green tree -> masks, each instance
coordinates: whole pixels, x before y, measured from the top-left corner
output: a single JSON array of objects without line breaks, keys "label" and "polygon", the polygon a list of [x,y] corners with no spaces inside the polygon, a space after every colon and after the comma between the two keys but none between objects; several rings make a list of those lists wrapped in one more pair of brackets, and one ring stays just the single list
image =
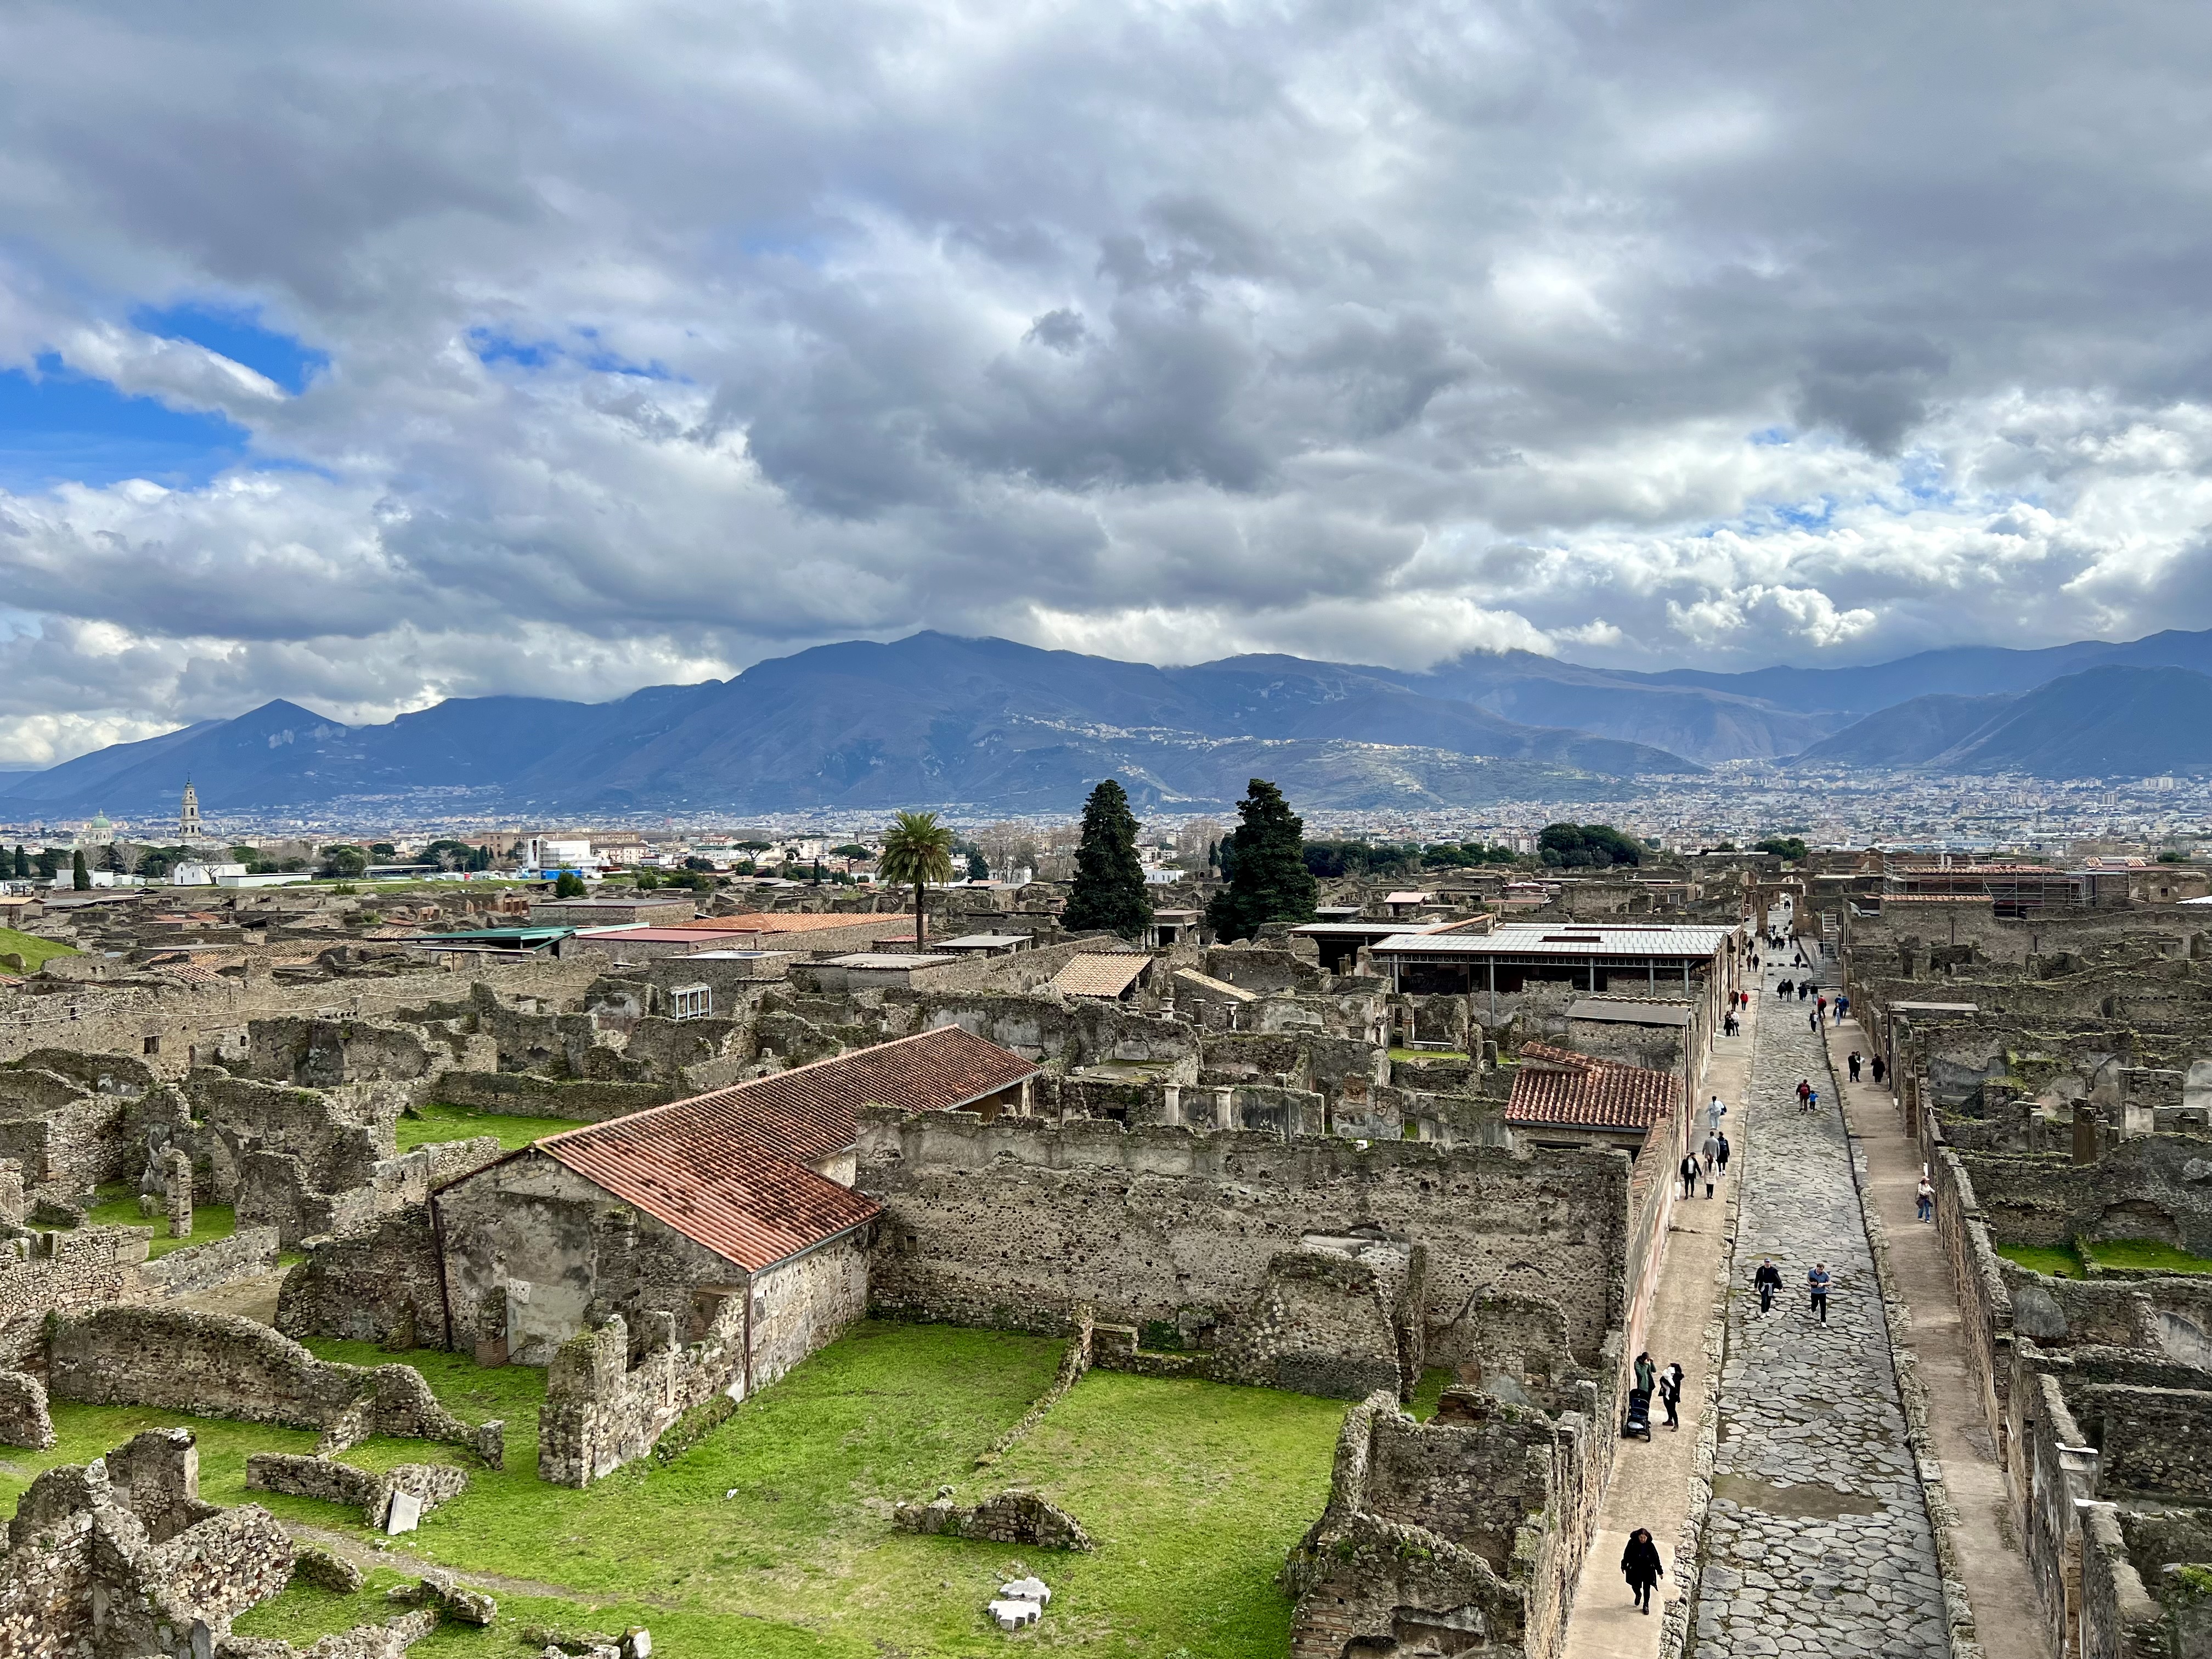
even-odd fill
[{"label": "green tree", "polygon": [[1224,939],[1250,939],[1265,923],[1310,921],[1313,919],[1318,885],[1304,861],[1303,820],[1291,813],[1275,784],[1253,778],[1238,808],[1241,824],[1222,849],[1229,885],[1212,900],[1207,918],[1217,936]]},{"label": "green tree", "polygon": [[635,888],[640,891],[651,891],[658,890],[661,884],[661,878],[658,872],[650,869],[640,868],[634,873],[633,880]]},{"label": "green tree", "polygon": [[979,849],[969,850],[967,855],[967,877],[971,881],[980,881],[990,879],[990,872],[988,863],[985,854]]},{"label": "green tree", "polygon": [[556,878],[553,891],[556,899],[583,897],[586,891],[586,884],[581,876],[574,871],[562,871]]},{"label": "green tree", "polygon": [[916,948],[919,951],[926,941],[926,889],[931,882],[949,882],[952,874],[951,849],[955,832],[939,820],[935,813],[899,811],[884,836],[878,866],[879,874],[889,882],[910,884],[915,889]]},{"label": "green tree", "polygon": [[336,844],[321,848],[324,873],[342,878],[359,878],[365,873],[368,861],[368,855],[362,848],[352,844]]},{"label": "green tree", "polygon": [[33,872],[26,848],[22,844],[18,844],[14,848],[12,876],[17,879],[27,879]]},{"label": "green tree", "polygon": [[82,891],[89,890],[92,886],[90,873],[83,851],[77,848],[71,854],[71,884],[74,890]]},{"label": "green tree", "polygon": [[371,844],[367,850],[371,856],[380,861],[388,862],[397,860],[398,849],[395,844],[388,842],[379,842]]},{"label": "green tree", "polygon": [[856,842],[847,842],[830,848],[830,855],[838,858],[866,860],[872,856],[869,848]]},{"label": "green tree", "polygon": [[1803,860],[1808,854],[1808,844],[1801,838],[1795,836],[1771,836],[1755,843],[1753,850],[1781,857],[1786,861],[1796,862]]},{"label": "green tree", "polygon": [[1138,823],[1130,811],[1125,791],[1117,781],[1109,778],[1094,787],[1084,808],[1071,895],[1062,917],[1062,926],[1070,932],[1109,931],[1133,942],[1140,940],[1152,921],[1152,909],[1137,849]]},{"label": "green tree", "polygon": [[1538,836],[1539,854],[1543,864],[1549,867],[1604,869],[1616,865],[1633,866],[1641,864],[1645,849],[1641,842],[1607,824],[1577,825],[1568,821],[1547,825]]}]

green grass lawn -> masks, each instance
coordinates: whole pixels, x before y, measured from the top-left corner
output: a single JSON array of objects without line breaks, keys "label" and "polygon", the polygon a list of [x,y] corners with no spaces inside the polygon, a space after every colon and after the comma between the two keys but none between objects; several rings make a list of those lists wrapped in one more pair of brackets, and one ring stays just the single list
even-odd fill
[{"label": "green grass lawn", "polygon": [[33,972],[49,958],[82,954],[75,947],[15,929],[0,927],[0,953],[11,953],[21,957],[24,972]]},{"label": "green grass lawn", "polygon": [[236,1229],[232,1206],[194,1205],[192,1232],[185,1238],[169,1237],[165,1209],[150,1217],[141,1215],[135,1194],[126,1182],[104,1184],[97,1193],[100,1201],[86,1212],[86,1224],[148,1225],[156,1230],[149,1249],[149,1258],[157,1258],[174,1249],[229,1237]]},{"label": "green grass lawn", "polygon": [[[1061,1345],[1039,1338],[946,1327],[865,1323],[795,1370],[671,1464],[645,1459],[581,1492],[543,1485],[535,1477],[535,1434],[543,1373],[524,1367],[481,1371],[463,1358],[424,1351],[409,1355],[450,1407],[471,1419],[507,1421],[508,1469],[476,1472],[470,1492],[428,1516],[400,1547],[465,1573],[501,1575],[547,1592],[494,1586],[502,1613],[489,1636],[450,1626],[414,1650],[429,1655],[510,1651],[516,1624],[533,1620],[595,1628],[649,1624],[661,1650],[687,1659],[884,1659],[884,1656],[1000,1654],[1008,1640],[984,1620],[982,1605],[1018,1561],[1055,1587],[1052,1609],[1028,1643],[1136,1656],[1279,1656],[1290,1612],[1273,1575],[1323,1505],[1342,1403],[1262,1390],[1092,1372],[992,1473],[978,1479],[974,1458],[1049,1384]],[[1034,1485],[1078,1515],[1101,1546],[1086,1558],[893,1532],[888,1507],[954,1483],[963,1502],[1018,1481]],[[331,1504],[244,1492],[244,1460],[249,1449],[309,1450],[312,1434],[199,1420],[204,1497],[221,1504],[257,1500],[280,1516],[369,1538],[355,1512]],[[41,1467],[88,1460],[144,1427],[186,1420],[159,1412],[56,1406],[59,1447],[0,1462],[0,1513]],[[297,1587],[238,1620],[238,1632],[307,1641],[384,1616],[381,1592],[397,1571],[350,1598]],[[422,1443],[377,1439],[345,1455],[365,1467],[465,1457]],[[325,1358],[374,1364],[392,1358],[367,1345],[314,1342]]]},{"label": "green grass lawn", "polygon": [[497,1135],[504,1150],[514,1151],[547,1135],[581,1127],[578,1120],[485,1112],[459,1106],[429,1103],[399,1118],[395,1127],[398,1149],[402,1153],[422,1146],[487,1135]]},{"label": "green grass lawn", "polygon": [[2003,1259],[2027,1269],[2052,1277],[2078,1279],[2084,1277],[2082,1263],[2070,1247],[2037,1247],[2020,1245],[1999,1244],[1995,1246],[1996,1253]]},{"label": "green grass lawn", "polygon": [[2104,1268],[2172,1274],[2201,1274],[2212,1273],[2212,1259],[2201,1257],[2161,1242],[2146,1239],[2097,1241],[2087,1246],[2087,1253]]},{"label": "green grass lawn", "polygon": [[1391,1060],[1401,1062],[1440,1061],[1464,1061],[1471,1057],[1466,1053],[1459,1051],[1419,1050],[1394,1047],[1388,1050]]}]

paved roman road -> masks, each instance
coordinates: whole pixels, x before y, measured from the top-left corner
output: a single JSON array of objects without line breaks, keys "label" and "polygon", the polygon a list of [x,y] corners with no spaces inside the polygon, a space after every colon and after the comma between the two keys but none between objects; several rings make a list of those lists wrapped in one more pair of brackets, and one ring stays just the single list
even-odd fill
[{"label": "paved roman road", "polygon": [[[1786,973],[1767,969],[1746,1111],[1756,1121],[1741,1201],[1714,1492],[1691,1650],[1696,1659],[1796,1655],[1936,1659],[1948,1650],[1929,1519],[1905,1437],[1877,1285],[1850,1170],[1846,1135],[1820,1040],[1807,1025],[1810,1005],[1776,999],[1772,987]],[[1808,1310],[1805,1273],[1821,1260],[1835,1278],[1829,1322],[1821,1327]],[[1765,1253],[1773,1255],[1784,1280],[1772,1312],[1762,1316],[1749,1279]],[[1807,1078],[1823,1097],[1818,1114],[1800,1113],[1792,1091]]]}]

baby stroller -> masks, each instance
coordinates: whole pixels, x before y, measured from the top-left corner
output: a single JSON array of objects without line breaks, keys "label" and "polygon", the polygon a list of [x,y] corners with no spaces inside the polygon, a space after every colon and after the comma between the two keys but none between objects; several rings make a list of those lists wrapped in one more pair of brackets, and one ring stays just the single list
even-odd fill
[{"label": "baby stroller", "polygon": [[1650,1392],[1641,1388],[1630,1390],[1622,1431],[1623,1438],[1640,1436],[1649,1442],[1651,1438],[1651,1427],[1650,1419]]}]

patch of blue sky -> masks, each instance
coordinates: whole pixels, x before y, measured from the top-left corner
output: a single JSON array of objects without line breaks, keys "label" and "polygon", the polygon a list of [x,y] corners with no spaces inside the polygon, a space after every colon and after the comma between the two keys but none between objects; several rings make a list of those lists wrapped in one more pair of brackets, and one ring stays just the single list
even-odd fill
[{"label": "patch of blue sky", "polygon": [[468,330],[467,341],[480,361],[487,365],[510,364],[526,369],[542,369],[568,362],[592,372],[667,381],[678,378],[659,362],[641,364],[599,345],[597,329],[580,328],[575,331],[578,345],[574,349],[551,338],[524,339],[482,325]]},{"label": "patch of blue sky", "polygon": [[1901,459],[1898,469],[1898,482],[1916,501],[1948,503],[1955,498],[1946,481],[1944,463],[1940,456],[1929,451],[1910,451]]},{"label": "patch of blue sky", "polygon": [[1832,520],[1836,506],[1834,497],[1824,495],[1815,501],[1791,504],[1774,503],[1771,510],[1781,522],[1796,529],[1820,529],[1827,527]]},{"label": "patch of blue sky", "polygon": [[1791,429],[1782,426],[1771,426],[1748,434],[1747,441],[1756,447],[1785,447],[1792,442],[1795,435]]},{"label": "patch of blue sky", "polygon": [[224,307],[208,304],[187,303],[160,308],[141,307],[131,314],[131,323],[143,331],[163,337],[191,341],[257,372],[294,395],[302,391],[315,374],[328,365],[328,356],[302,344],[297,338],[264,326],[258,307]]},{"label": "patch of blue sky", "polygon": [[0,371],[0,486],[16,492],[34,491],[71,482],[97,487],[143,477],[173,488],[197,488],[246,458],[248,433],[218,414],[173,410],[151,398],[126,396],[109,382],[74,374],[51,355],[40,358],[37,375],[21,370]]}]

